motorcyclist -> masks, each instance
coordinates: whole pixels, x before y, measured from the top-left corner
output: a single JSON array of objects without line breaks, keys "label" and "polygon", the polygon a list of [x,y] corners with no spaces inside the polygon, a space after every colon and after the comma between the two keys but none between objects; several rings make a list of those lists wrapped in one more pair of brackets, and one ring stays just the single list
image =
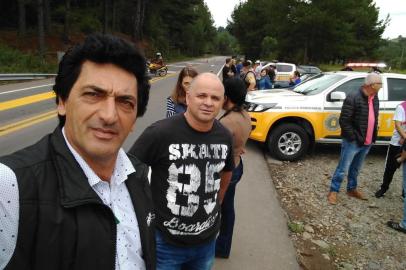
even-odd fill
[{"label": "motorcyclist", "polygon": [[156,55],[155,59],[154,59],[151,61],[150,70],[155,70],[155,71],[163,67],[164,65],[163,58],[160,52],[157,52]]}]

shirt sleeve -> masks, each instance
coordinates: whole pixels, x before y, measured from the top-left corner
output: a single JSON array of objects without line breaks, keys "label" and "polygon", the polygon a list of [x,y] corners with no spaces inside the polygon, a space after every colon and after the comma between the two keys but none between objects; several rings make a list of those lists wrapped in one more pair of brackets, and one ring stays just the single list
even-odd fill
[{"label": "shirt sleeve", "polygon": [[0,244],[0,269],[4,269],[9,262],[14,252],[17,237],[19,217],[19,194],[17,181],[15,173],[8,167],[0,163]]},{"label": "shirt sleeve", "polygon": [[156,161],[156,157],[159,156],[158,153],[159,152],[158,147],[159,147],[157,135],[158,133],[158,129],[155,123],[144,130],[144,131],[136,141],[129,151],[129,153],[135,156],[144,163],[150,166],[154,165]]},{"label": "shirt sleeve", "polygon": [[166,117],[168,118],[174,115],[175,115],[175,105],[170,96],[169,98],[168,96],[166,104],[167,106]]},{"label": "shirt sleeve", "polygon": [[405,120],[405,115],[404,111],[403,106],[399,104],[396,108],[393,120],[396,121],[404,122]]}]

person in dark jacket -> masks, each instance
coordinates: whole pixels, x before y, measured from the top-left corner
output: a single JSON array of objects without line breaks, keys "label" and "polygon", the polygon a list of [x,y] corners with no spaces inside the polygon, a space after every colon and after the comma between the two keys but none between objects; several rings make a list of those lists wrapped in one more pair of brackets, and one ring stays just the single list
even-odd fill
[{"label": "person in dark jacket", "polygon": [[223,82],[230,78],[232,78],[236,75],[235,74],[232,67],[233,65],[233,59],[231,58],[226,58],[225,63],[225,64],[222,70],[222,74]]},{"label": "person in dark jacket", "polygon": [[61,270],[84,269],[155,269],[155,224],[151,193],[147,176],[149,169],[134,156],[127,155],[121,147],[128,134],[132,131],[137,117],[142,116],[146,110],[150,86],[146,72],[146,60],[130,43],[113,36],[96,34],[86,38],[84,42],[68,50],[60,64],[54,87],[56,97],[59,126],[51,133],[32,146],[0,158],[0,269],[57,269]]},{"label": "person in dark jacket", "polygon": [[339,121],[341,128],[342,143],[340,160],[332,178],[330,190],[327,198],[330,204],[337,204],[337,193],[339,192],[340,186],[346,174],[348,173],[347,195],[354,198],[366,200],[366,198],[357,188],[357,177],[366,156],[372,144],[375,140],[377,135],[377,130],[379,106],[379,100],[377,94],[382,87],[382,80],[380,75],[376,73],[370,73],[366,76],[364,85],[358,90],[351,92],[346,98],[343,104]]}]

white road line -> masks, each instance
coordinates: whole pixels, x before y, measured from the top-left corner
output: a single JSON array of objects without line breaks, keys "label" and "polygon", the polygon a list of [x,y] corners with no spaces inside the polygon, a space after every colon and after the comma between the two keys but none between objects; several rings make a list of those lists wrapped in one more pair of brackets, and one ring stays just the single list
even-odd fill
[{"label": "white road line", "polygon": [[[19,89],[13,90],[2,92],[1,91],[0,95],[12,93],[23,91],[29,90],[37,88],[45,87],[49,86],[53,86],[55,84],[45,84],[47,85],[43,85],[30,87]],[[168,65],[168,66],[175,67],[186,67],[184,66],[172,65]],[[224,65],[220,68],[220,69],[218,73],[217,72],[217,76],[219,76],[222,69]],[[175,73],[177,72],[169,71],[167,72],[170,73]],[[193,64],[197,64],[197,63],[195,63]]]},{"label": "white road line", "polygon": [[184,65],[166,65],[169,67],[173,67],[182,68],[186,66]]},{"label": "white road line", "polygon": [[36,86],[25,88],[19,89],[7,91],[5,92],[1,92],[0,95],[5,94],[7,94],[17,92],[33,89],[43,87],[49,86],[53,86],[55,84],[48,84],[44,85]]},{"label": "white road line", "polygon": [[225,64],[223,64],[223,65],[220,69],[217,74],[217,77],[220,77],[220,72],[221,74],[223,67],[224,69]]},{"label": "white road line", "polygon": [[199,65],[202,63],[187,63],[184,65],[174,65],[170,64],[166,66],[170,67],[183,68],[187,66],[192,65],[193,67],[193,65],[197,66],[195,65]]}]

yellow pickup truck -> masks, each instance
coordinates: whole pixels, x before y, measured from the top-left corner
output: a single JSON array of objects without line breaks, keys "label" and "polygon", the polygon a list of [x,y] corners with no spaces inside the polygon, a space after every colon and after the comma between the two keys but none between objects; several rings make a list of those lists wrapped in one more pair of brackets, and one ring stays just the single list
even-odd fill
[{"label": "yellow pickup truck", "polygon": [[[271,155],[280,160],[298,160],[306,154],[310,146],[315,143],[341,143],[339,120],[338,121],[344,99],[349,92],[359,89],[364,82],[367,72],[341,71],[321,73],[298,85],[293,89],[279,89],[252,91],[247,94],[246,101],[252,124],[252,131],[249,137],[253,140],[265,143]],[[383,85],[378,94],[380,101],[379,123],[378,136],[376,144],[387,144],[392,136],[394,125],[392,120],[395,109],[398,104],[406,99],[406,74],[382,73]]]}]

